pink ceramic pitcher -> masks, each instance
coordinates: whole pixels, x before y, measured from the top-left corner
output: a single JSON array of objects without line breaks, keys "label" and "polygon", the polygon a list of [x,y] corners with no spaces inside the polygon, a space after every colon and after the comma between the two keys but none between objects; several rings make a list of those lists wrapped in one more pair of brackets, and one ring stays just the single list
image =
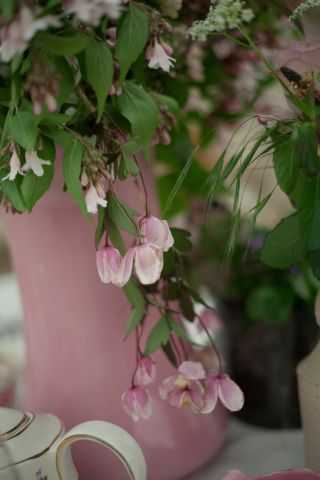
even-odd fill
[{"label": "pink ceramic pitcher", "polygon": [[[124,413],[121,403],[121,394],[129,387],[135,356],[133,339],[123,340],[124,333],[129,311],[129,306],[121,290],[115,287],[103,285],[98,278],[95,265],[94,222],[86,220],[66,193],[62,192],[63,181],[58,174],[55,184],[30,215],[5,215],[6,223],[15,266],[20,285],[25,315],[25,329],[27,344],[27,359],[25,408],[41,412],[50,412],[63,419],[68,428],[87,420],[108,420],[124,428],[134,436],[143,449],[148,464],[149,480],[176,480],[182,478],[209,460],[219,449],[223,443],[226,426],[226,413],[221,407],[211,416],[196,416],[186,411],[174,409],[161,400],[155,389],[154,394],[154,412],[151,420],[135,423]],[[119,480],[125,479],[110,458],[105,466],[102,452],[88,454],[78,455],[79,471],[85,472],[84,478],[94,480],[107,477],[102,474],[108,471],[108,478]],[[133,182],[131,186],[127,183],[121,197],[139,211],[143,199]],[[173,373],[172,368],[160,353],[156,358],[159,380]]]}]

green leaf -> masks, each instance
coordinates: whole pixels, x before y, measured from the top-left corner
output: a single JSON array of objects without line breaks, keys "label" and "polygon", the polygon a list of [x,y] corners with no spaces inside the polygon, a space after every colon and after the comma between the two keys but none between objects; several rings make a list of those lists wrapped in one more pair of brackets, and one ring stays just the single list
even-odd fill
[{"label": "green leaf", "polygon": [[152,330],[148,338],[145,349],[145,355],[151,355],[160,348],[168,343],[170,336],[171,331],[170,328],[170,320],[165,314],[158,322]]},{"label": "green leaf", "polygon": [[63,168],[63,172],[65,183],[69,192],[84,214],[87,215],[87,211],[84,199],[80,178],[82,165],[82,161],[84,153],[84,148],[80,142],[75,138],[68,134],[64,134],[61,138],[64,147]]},{"label": "green leaf", "polygon": [[106,210],[106,209],[100,206],[98,208],[98,221],[95,234],[95,241],[96,249],[98,249],[100,243],[105,231]]},{"label": "green leaf", "polygon": [[311,174],[315,174],[319,171],[320,163],[317,152],[318,144],[317,137],[317,133],[316,126],[312,123],[306,122],[302,124],[297,126],[295,130],[293,135],[295,140],[295,148],[296,154],[300,161],[300,165],[304,168],[306,172]]},{"label": "green leaf", "polygon": [[110,194],[108,200],[108,214],[110,218],[117,227],[121,230],[125,230],[132,235],[137,235],[137,228],[131,210],[113,194]]},{"label": "green leaf", "polygon": [[44,50],[46,53],[59,56],[70,56],[78,54],[86,48],[90,39],[91,38],[83,33],[77,32],[72,35],[62,36],[46,32],[39,32],[35,38],[34,42],[36,46],[40,49]]},{"label": "green leaf", "polygon": [[120,64],[120,80],[123,81],[132,65],[138,58],[145,48],[149,34],[149,26],[148,17],[143,10],[134,4],[130,4],[129,8],[119,29],[116,48],[116,55]]},{"label": "green leaf", "polygon": [[32,171],[28,172],[24,178],[21,184],[21,189],[24,200],[27,207],[28,211],[31,211],[40,198],[46,193],[50,186],[52,182],[54,175],[54,168],[53,164],[44,167],[44,174],[40,177],[36,176]]},{"label": "green leaf", "polygon": [[12,17],[13,16],[16,5],[16,0],[0,0],[0,15],[4,17],[6,20],[10,20]]},{"label": "green leaf", "polygon": [[267,237],[262,251],[261,258],[264,263],[274,268],[285,269],[297,263],[302,260],[306,252],[306,243],[301,233],[299,215],[295,213],[281,221]]},{"label": "green leaf", "polygon": [[28,112],[19,112],[15,115],[9,119],[8,128],[8,132],[11,137],[20,145],[26,150],[29,151],[34,150],[36,145],[38,133],[38,120],[32,113]]},{"label": "green leaf", "polygon": [[8,180],[1,182],[0,187],[5,196],[9,199],[13,206],[17,211],[22,213],[26,210],[26,206],[22,196],[21,191],[17,183],[9,180]]},{"label": "green leaf", "polygon": [[179,337],[185,340],[188,340],[188,337],[184,328],[181,324],[171,319],[170,324],[170,326],[173,332]]},{"label": "green leaf", "polygon": [[288,140],[276,146],[273,157],[273,159],[277,180],[280,187],[286,194],[290,194],[294,188],[296,184],[298,177],[299,159],[295,145],[291,137]]},{"label": "green leaf", "polygon": [[122,156],[119,169],[119,175],[121,179],[125,179],[129,176],[137,176],[140,170],[134,158],[133,154],[139,151],[140,147],[134,142],[129,142],[121,146]]},{"label": "green leaf", "polygon": [[130,335],[140,324],[143,320],[145,316],[146,312],[146,308],[145,301],[140,289],[137,284],[134,280],[130,280],[123,290],[124,290],[126,296],[133,308],[129,318],[128,323],[126,330],[126,337]]},{"label": "green leaf", "polygon": [[100,120],[104,111],[106,100],[112,84],[114,71],[112,54],[106,43],[99,40],[91,39],[85,51],[86,77],[88,82],[96,93],[98,108],[97,107],[98,120]]},{"label": "green leaf", "polygon": [[130,122],[134,136],[136,137],[136,142],[146,144],[150,141],[158,125],[159,117],[159,111],[152,97],[140,86],[131,81],[126,81],[123,85],[123,93],[117,100],[119,109],[123,116]]}]

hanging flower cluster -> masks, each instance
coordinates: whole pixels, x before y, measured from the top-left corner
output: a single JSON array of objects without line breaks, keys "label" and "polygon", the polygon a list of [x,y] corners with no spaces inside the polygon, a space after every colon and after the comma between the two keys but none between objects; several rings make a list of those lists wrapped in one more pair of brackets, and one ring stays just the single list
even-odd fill
[{"label": "hanging flower cluster", "polygon": [[[151,385],[160,380],[159,396],[173,407],[186,407],[196,414],[211,413],[219,402],[233,412],[243,406],[243,394],[221,367],[217,372],[206,371],[203,365],[192,361],[184,342],[189,340],[182,318],[199,326],[211,338],[209,325],[216,316],[210,310],[204,319],[197,314],[195,306],[202,299],[189,282],[184,267],[192,244],[189,231],[171,227],[165,219],[152,212],[141,159],[153,148],[169,169],[165,169],[163,198],[168,202],[163,215],[199,193],[208,173],[199,166],[193,166],[194,148],[186,124],[194,114],[205,119],[203,137],[227,114],[241,113],[248,105],[241,105],[235,113],[234,106],[239,89],[237,77],[250,65],[256,63],[256,58],[220,38],[214,45],[191,41],[188,29],[195,17],[202,19],[206,12],[200,3],[177,0],[134,1],[126,0],[9,0],[0,3],[0,202],[3,207],[15,214],[31,212],[41,198],[49,192],[53,181],[57,182],[56,170],[62,171],[61,191],[72,198],[85,217],[92,216],[97,225],[95,238],[97,275],[103,284],[122,288],[131,306],[126,335],[136,336],[136,358],[134,362],[131,387],[122,397],[124,407],[134,420],[150,417],[152,410]],[[243,1],[220,0],[213,4],[207,19],[194,25],[191,31],[193,37],[202,39],[210,33],[235,28],[252,20],[253,14]],[[163,350],[178,372],[168,379],[157,379],[153,353]],[[144,203],[144,208],[125,202],[117,192],[119,184],[128,182],[136,186]],[[216,69],[224,61],[225,73],[219,81],[224,88],[211,88],[216,78],[207,67],[213,56]],[[189,191],[184,181],[189,168],[196,170],[197,180]],[[253,79],[248,104],[262,87],[253,74]],[[150,330],[148,326],[150,310],[157,312],[157,320]],[[178,189],[187,188],[176,203]]]}]

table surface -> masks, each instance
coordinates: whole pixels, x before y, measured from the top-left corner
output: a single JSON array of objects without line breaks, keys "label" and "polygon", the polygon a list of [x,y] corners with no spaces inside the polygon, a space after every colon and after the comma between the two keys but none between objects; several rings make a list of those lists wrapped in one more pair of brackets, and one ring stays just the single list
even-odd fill
[{"label": "table surface", "polygon": [[188,480],[222,480],[225,474],[231,470],[241,470],[243,473],[254,476],[267,474],[275,471],[284,470],[292,468],[302,468],[304,463],[303,454],[303,433],[299,430],[267,430],[246,425],[236,420],[232,420],[229,431],[225,447],[216,460],[202,470],[188,478]]}]

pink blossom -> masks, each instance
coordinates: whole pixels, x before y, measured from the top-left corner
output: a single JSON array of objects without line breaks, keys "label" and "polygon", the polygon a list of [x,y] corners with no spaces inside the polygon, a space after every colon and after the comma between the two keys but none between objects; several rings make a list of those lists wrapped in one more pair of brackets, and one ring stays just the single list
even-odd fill
[{"label": "pink blossom", "polygon": [[204,393],[205,395],[204,387],[201,381],[205,378],[206,375],[203,367],[201,363],[188,361],[181,364],[176,375],[174,375],[164,380],[161,385],[159,390],[160,396],[163,400],[167,400],[171,406],[178,408],[184,407],[188,407],[196,413],[200,413],[204,406]]},{"label": "pink blossom", "polygon": [[3,180],[7,180],[14,181],[16,177],[18,174],[23,175],[23,172],[21,168],[21,164],[20,159],[17,152],[15,148],[13,146],[12,154],[10,160],[10,171],[8,175],[3,178]]},{"label": "pink blossom", "polygon": [[241,472],[237,470],[233,470],[229,472],[228,473],[224,478],[223,480],[250,480],[250,477],[247,476],[241,473]]},{"label": "pink blossom", "polygon": [[143,242],[157,247],[164,252],[166,252],[173,246],[174,242],[169,226],[166,220],[161,220],[153,216],[149,216],[141,219],[139,223],[140,228],[140,232],[143,238]]},{"label": "pink blossom", "polygon": [[98,192],[98,187],[91,183],[89,188],[86,193],[85,197],[86,207],[87,205],[87,210],[89,213],[96,214],[98,211],[98,207],[99,205],[103,207],[104,209],[107,205],[107,201],[105,198],[105,192],[102,192],[100,188]]},{"label": "pink blossom", "polygon": [[238,385],[226,374],[221,374],[217,375],[209,375],[205,382],[205,392],[204,405],[200,413],[205,414],[211,413],[216,407],[218,400],[229,410],[233,412],[241,410],[244,404],[244,396],[242,391]]},{"label": "pink blossom", "polygon": [[148,67],[152,69],[161,69],[166,72],[169,72],[174,65],[176,61],[172,56],[171,58],[172,51],[171,47],[162,41],[154,40],[153,44],[150,45],[147,51],[147,58],[149,61]]},{"label": "pink blossom", "polygon": [[44,172],[43,165],[50,165],[51,162],[46,160],[41,159],[38,155],[36,151],[27,151],[25,154],[25,159],[26,161],[22,168],[23,173],[32,170],[35,175],[39,177],[43,176]]},{"label": "pink blossom", "polygon": [[152,414],[152,407],[151,398],[147,390],[139,386],[133,387],[122,395],[122,400],[123,406],[127,414],[136,422],[141,419],[149,419]]},{"label": "pink blossom", "polygon": [[96,261],[98,273],[100,278],[102,282],[106,284],[111,283],[117,286],[122,288],[129,280],[131,276],[132,272],[132,268],[133,258],[132,254],[126,254],[125,257],[122,257],[119,251],[115,248],[111,246],[108,246],[101,249],[96,252]]},{"label": "pink blossom", "polygon": [[160,278],[163,268],[163,254],[161,250],[155,246],[150,244],[142,244],[134,247],[134,261],[135,271],[138,278],[140,282],[144,285],[149,285],[157,282]]},{"label": "pink blossom", "polygon": [[139,360],[137,368],[135,375],[135,384],[139,386],[147,386],[151,384],[155,381],[156,375],[156,369],[155,362],[149,357],[143,357],[139,359]]},{"label": "pink blossom", "polygon": [[200,315],[199,322],[200,320],[200,326],[203,326],[211,332],[214,333],[222,329],[222,322],[216,311],[208,308],[205,308]]},{"label": "pink blossom", "polygon": [[16,54],[23,53],[28,46],[28,42],[32,39],[36,32],[47,29],[50,26],[60,26],[60,20],[53,16],[47,16],[36,19],[33,13],[29,8],[24,6],[20,10],[19,12],[11,23],[1,29],[0,36],[1,40],[0,55],[3,61],[6,62],[10,61]]},{"label": "pink blossom", "polygon": [[101,18],[106,15],[113,19],[116,19],[120,16],[122,8],[122,0],[90,0],[92,1],[84,0],[65,0],[67,12],[71,14],[75,14],[79,20],[85,23],[93,25],[98,25]]}]

